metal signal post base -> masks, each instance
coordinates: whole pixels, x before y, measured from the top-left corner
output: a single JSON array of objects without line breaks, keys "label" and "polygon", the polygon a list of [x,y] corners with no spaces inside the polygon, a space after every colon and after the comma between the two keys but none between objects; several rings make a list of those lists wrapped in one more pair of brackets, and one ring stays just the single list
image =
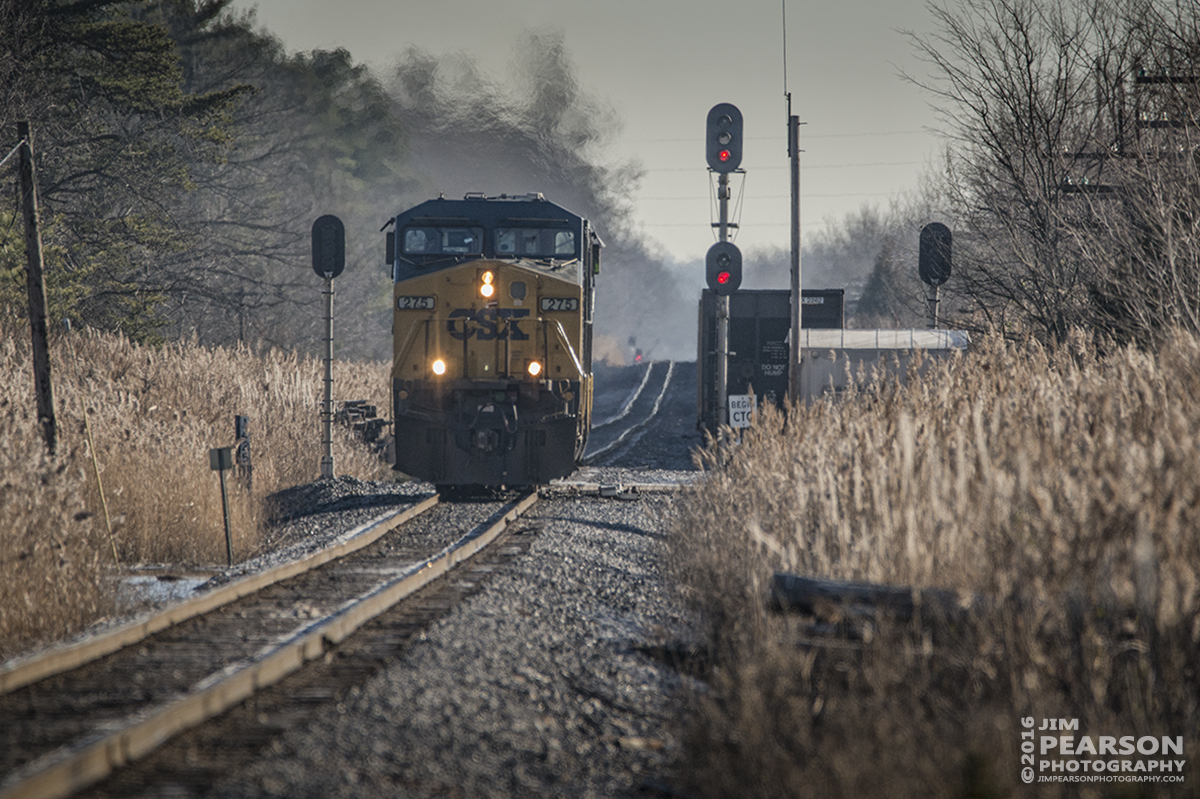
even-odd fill
[{"label": "metal signal post base", "polygon": [[333,411],[332,388],[333,335],[332,331],[333,301],[333,277],[328,275],[325,278],[325,289],[323,293],[325,301],[324,334],[324,393],[322,407],[322,456],[320,462],[320,475],[322,479],[334,478],[334,465],[332,451],[332,429]]},{"label": "metal signal post base", "polygon": [[[718,427],[728,425],[728,389],[727,385],[729,314],[730,301],[727,295],[717,297],[717,371],[716,378],[718,389]],[[718,182],[719,224],[719,240],[723,242],[728,240],[728,202],[730,194],[729,173],[719,173]]]},{"label": "metal signal post base", "polygon": [[730,301],[728,296],[718,296],[717,301],[717,357],[716,380],[718,387],[718,411],[717,418],[719,426],[728,425],[728,396],[727,383],[728,361],[728,349],[729,311]]}]

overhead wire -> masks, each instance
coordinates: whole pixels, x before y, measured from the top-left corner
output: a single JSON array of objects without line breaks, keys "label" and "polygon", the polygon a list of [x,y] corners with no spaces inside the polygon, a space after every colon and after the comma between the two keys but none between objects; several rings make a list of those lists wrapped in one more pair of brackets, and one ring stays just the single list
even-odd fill
[{"label": "overhead wire", "polygon": [[3,159],[0,159],[0,168],[15,154],[16,154],[22,145],[26,144],[26,139],[21,139]]},{"label": "overhead wire", "polygon": [[[867,131],[806,135],[804,139],[851,138],[885,136],[912,135],[928,132],[924,129],[909,129],[905,130],[883,131]],[[639,138],[623,139],[624,143],[663,143],[696,142],[700,140],[697,136],[687,136],[683,137]],[[745,141],[785,141],[786,137],[776,135],[768,136],[751,136],[743,137]]]},{"label": "overhead wire", "polygon": [[[922,161],[905,161],[903,162],[868,162],[833,164],[806,166],[805,170],[823,169],[873,167],[886,166],[903,166],[920,165]],[[664,172],[698,172],[697,167],[663,167],[643,170],[647,173]],[[747,171],[751,170],[758,171],[777,171],[790,168],[775,166],[766,166],[762,167],[746,167]]]}]

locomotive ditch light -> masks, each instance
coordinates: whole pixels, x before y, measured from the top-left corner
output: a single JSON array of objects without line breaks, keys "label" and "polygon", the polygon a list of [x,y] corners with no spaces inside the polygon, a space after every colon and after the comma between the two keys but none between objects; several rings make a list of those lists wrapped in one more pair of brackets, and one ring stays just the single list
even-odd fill
[{"label": "locomotive ditch light", "polygon": [[542,365],[537,361],[530,361],[527,367],[527,371],[530,376],[535,378],[539,376],[542,370]]},{"label": "locomotive ditch light", "polygon": [[439,358],[433,361],[431,365],[431,369],[434,374],[440,376],[445,374],[447,369],[445,361]]}]

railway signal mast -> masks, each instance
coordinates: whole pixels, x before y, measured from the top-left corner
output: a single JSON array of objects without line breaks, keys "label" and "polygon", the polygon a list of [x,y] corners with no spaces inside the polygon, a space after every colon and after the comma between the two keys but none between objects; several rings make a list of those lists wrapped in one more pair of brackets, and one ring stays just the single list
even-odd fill
[{"label": "railway signal mast", "polygon": [[739,108],[729,103],[719,103],[710,110],[707,117],[706,144],[706,157],[709,169],[718,175],[719,222],[712,225],[718,229],[719,241],[710,248],[706,257],[706,274],[708,286],[717,296],[717,358],[716,381],[718,389],[718,424],[728,424],[727,387],[729,313],[729,297],[740,285],[742,277],[742,262],[740,250],[728,238],[729,227],[737,227],[728,222],[728,205],[731,194],[728,174],[739,170],[743,148],[743,118]]},{"label": "railway signal mast", "polygon": [[332,388],[333,334],[333,279],[342,273],[345,265],[345,230],[343,222],[336,216],[327,214],[318,218],[312,225],[312,261],[314,272],[324,280],[324,381],[324,393],[322,405],[322,455],[320,463],[321,479],[330,479],[334,477],[334,462],[332,452],[332,432],[333,410]]},{"label": "railway signal mast", "polygon": [[919,238],[919,277],[928,285],[927,297],[930,330],[938,327],[938,307],[940,299],[940,286],[948,280],[952,272],[951,252],[952,248],[952,233],[947,226],[939,222],[928,223],[921,231]]}]

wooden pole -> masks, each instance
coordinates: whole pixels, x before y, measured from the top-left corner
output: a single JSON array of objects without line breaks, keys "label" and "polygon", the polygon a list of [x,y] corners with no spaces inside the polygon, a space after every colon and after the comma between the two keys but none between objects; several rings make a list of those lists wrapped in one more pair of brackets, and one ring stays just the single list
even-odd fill
[{"label": "wooden pole", "polygon": [[228,493],[226,479],[226,469],[223,468],[219,470],[219,477],[223,508],[223,516],[227,553],[227,563],[231,568],[233,561],[230,509],[229,506]]},{"label": "wooden pole", "polygon": [[57,432],[49,352],[42,245],[39,224],[36,182],[30,126],[27,121],[19,121],[17,125],[19,144],[19,170],[25,232],[25,245],[27,260],[27,283],[33,362],[38,418],[42,426],[48,452],[52,456],[56,453]]},{"label": "wooden pole", "polygon": [[796,403],[799,399],[800,361],[800,337],[802,325],[801,229],[800,222],[800,176],[799,117],[790,114],[792,97],[788,94],[788,147],[790,160],[791,230],[791,313],[788,386],[791,400]]}]

